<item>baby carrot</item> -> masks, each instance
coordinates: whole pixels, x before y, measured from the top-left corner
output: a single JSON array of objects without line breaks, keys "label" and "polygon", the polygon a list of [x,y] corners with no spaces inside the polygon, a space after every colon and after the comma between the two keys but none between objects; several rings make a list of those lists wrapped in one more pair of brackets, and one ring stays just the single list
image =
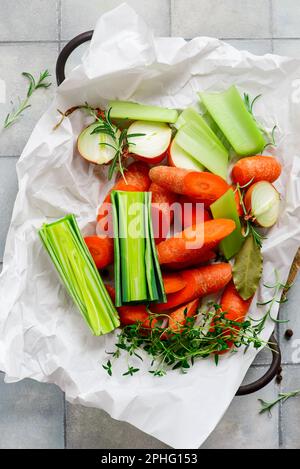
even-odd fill
[{"label": "baby carrot", "polygon": [[152,194],[152,219],[155,242],[158,243],[164,240],[169,232],[170,226],[173,220],[174,214],[173,210],[171,208],[172,204],[177,201],[177,195],[173,192],[171,192],[155,183],[152,182],[150,186],[149,190]]},{"label": "baby carrot", "polygon": [[186,287],[177,292],[167,295],[167,303],[161,304],[153,305],[151,309],[155,312],[162,312],[186,303],[211,293],[216,292],[224,287],[232,278],[231,266],[227,263],[219,263],[194,269],[186,270],[181,272],[181,276],[186,282]]},{"label": "baby carrot", "polygon": [[158,166],[152,168],[149,173],[149,175],[152,181],[173,192],[191,197],[199,201],[204,203],[208,206],[222,195],[228,190],[229,186],[220,176],[207,172],[200,172],[192,171],[175,167]]},{"label": "baby carrot", "polygon": [[210,261],[216,258],[216,254],[214,251],[210,250],[206,250],[201,253],[195,256],[189,260],[181,262],[174,262],[163,264],[163,268],[167,270],[174,271],[180,271],[186,269],[190,267],[198,266],[205,263]]},{"label": "baby carrot", "polygon": [[162,264],[173,262],[185,262],[217,246],[218,243],[227,236],[235,229],[235,225],[234,221],[227,219],[217,219],[204,222],[203,224],[187,228],[187,229],[182,232],[178,233],[173,237],[166,240],[157,245],[157,248],[159,263]]},{"label": "baby carrot", "polygon": [[242,186],[248,183],[252,180],[253,183],[264,180],[272,183],[280,176],[281,172],[281,165],[277,159],[273,157],[269,156],[262,156],[258,155],[256,156],[248,157],[240,159],[234,166],[232,170],[232,178],[235,183],[238,183]]},{"label": "baby carrot", "polygon": [[[134,324],[137,322],[141,322],[145,328],[153,327],[157,319],[150,319],[150,316],[145,305],[142,304],[138,305],[123,306],[117,308],[121,324],[122,326]],[[115,289],[111,285],[105,284],[105,286],[113,302],[115,301]]]},{"label": "baby carrot", "polygon": [[114,246],[113,239],[106,236],[101,237],[97,236],[89,236],[84,238],[84,240],[98,269],[102,269],[113,262],[114,256]]},{"label": "baby carrot", "polygon": [[177,273],[164,273],[162,274],[165,291],[166,294],[173,293],[182,290],[186,285],[186,281],[181,277],[180,273],[176,274]]},{"label": "baby carrot", "polygon": [[[243,322],[248,311],[252,300],[252,296],[249,300],[243,300],[237,291],[232,280],[225,288],[220,301],[221,311],[225,313],[224,317],[228,320],[242,323]],[[238,332],[239,328],[237,325],[233,325],[231,329],[224,330],[224,337],[228,336],[232,336],[233,332],[232,329],[234,329]],[[222,354],[227,352],[233,345],[233,340],[226,341],[229,348],[222,352],[218,352],[218,354]]]},{"label": "baby carrot", "polygon": [[187,317],[191,317],[195,315],[199,306],[200,301],[199,298],[196,299],[182,306],[174,311],[170,313],[169,318],[168,326],[169,330],[176,332],[180,332],[180,326],[184,325],[186,323],[186,319]]}]

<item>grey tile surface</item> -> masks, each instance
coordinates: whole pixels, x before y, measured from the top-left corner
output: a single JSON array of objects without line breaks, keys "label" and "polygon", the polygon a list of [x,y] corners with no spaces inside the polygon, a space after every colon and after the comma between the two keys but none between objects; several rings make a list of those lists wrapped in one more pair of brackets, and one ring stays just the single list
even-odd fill
[{"label": "grey tile surface", "polygon": [[[300,421],[300,396],[291,398],[281,405],[282,425],[282,430],[280,435],[282,447],[286,449],[300,449],[299,423]],[[283,379],[281,388],[281,392],[288,392],[298,390],[300,390],[300,367],[290,366],[285,366],[283,370]]]},{"label": "grey tile surface", "polygon": [[154,449],[167,448],[167,446],[161,442],[130,425],[124,422],[119,422],[111,418],[106,412],[91,408],[86,408],[82,406],[67,404],[66,421],[67,425],[66,438],[67,448],[76,449],[82,448],[86,449],[91,448],[109,449],[137,448]]},{"label": "grey tile surface", "polygon": [[[279,329],[280,333],[281,346],[283,358],[283,362],[290,363],[298,363],[300,367],[300,295],[300,276],[298,275],[294,284],[288,293],[288,301],[284,304],[282,304],[280,312],[280,319],[290,321],[286,324],[281,324]],[[284,336],[286,329],[293,329],[294,334],[290,340],[287,340]]]},{"label": "grey tile surface", "polygon": [[[202,447],[204,449],[251,449],[255,448],[272,449],[278,448],[278,410],[273,412],[272,419],[265,415],[259,415],[259,411],[260,407],[257,399],[262,397],[267,400],[273,399],[277,392],[277,387],[273,382],[261,391],[247,396],[235,397],[225,415],[214,431],[208,438]],[[245,382],[253,381],[259,377],[265,370],[251,368],[246,377]]]},{"label": "grey tile surface", "polygon": [[9,226],[14,202],[17,192],[17,179],[15,167],[18,158],[9,158],[1,157],[0,160],[0,227],[0,261],[2,261],[5,242],[7,233]]},{"label": "grey tile surface", "polygon": [[262,55],[273,52],[272,51],[272,40],[270,39],[250,40],[252,39],[229,39],[225,41],[234,47],[240,50],[246,50],[254,54],[258,55]]},{"label": "grey tile surface", "polygon": [[[94,29],[95,24],[100,15],[109,10],[123,3],[123,0],[92,0],[87,6],[87,2],[80,0],[62,0],[62,31],[61,35],[62,39],[69,39],[82,32],[90,29]],[[170,4],[169,0],[127,0],[127,3],[133,7],[147,22],[153,29],[157,35],[166,36],[170,35]]]},{"label": "grey tile surface", "polygon": [[273,0],[273,33],[274,37],[292,37],[290,38],[300,37],[300,24],[299,20],[300,14],[300,4],[299,0]]},{"label": "grey tile surface", "polygon": [[1,0],[0,11],[0,41],[33,41],[58,40],[58,25],[57,21],[58,13],[58,0]]},{"label": "grey tile surface", "polygon": [[277,54],[292,57],[300,58],[300,39],[274,39],[273,44],[273,49],[275,54]]},{"label": "grey tile surface", "polygon": [[[6,103],[0,105],[0,156],[4,156],[11,155],[16,156],[21,153],[37,121],[47,108],[51,101],[55,90],[55,66],[58,50],[58,45],[54,43],[24,44],[0,44],[0,78],[5,81],[6,89]],[[11,111],[12,107],[11,100],[18,105],[18,96],[22,99],[26,96],[28,85],[27,80],[21,75],[24,70],[32,73],[37,77],[40,72],[48,68],[52,76],[53,86],[47,90],[41,89],[37,90],[31,97],[31,108],[26,110],[22,119],[10,128],[6,129],[2,129],[2,123],[7,113]]]},{"label": "grey tile surface", "polygon": [[271,37],[270,6],[269,0],[245,0],[241,1],[231,0],[193,0],[172,0],[172,28],[171,32],[173,36],[182,36],[191,38],[197,36],[212,36],[222,38],[267,38]]},{"label": "grey tile surface", "polygon": [[43,384],[27,379],[17,383],[9,384],[4,384],[4,376],[1,372],[0,377],[0,449],[9,448],[19,449],[24,448],[49,448],[51,449],[64,447],[64,398],[63,394],[56,386]]}]

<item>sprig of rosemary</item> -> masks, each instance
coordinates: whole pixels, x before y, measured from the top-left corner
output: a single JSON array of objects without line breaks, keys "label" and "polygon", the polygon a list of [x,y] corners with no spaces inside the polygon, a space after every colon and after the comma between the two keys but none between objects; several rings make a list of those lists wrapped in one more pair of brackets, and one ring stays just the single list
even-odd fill
[{"label": "sprig of rosemary", "polygon": [[300,395],[300,390],[294,390],[296,391],[292,391],[283,393],[279,393],[277,398],[274,400],[269,402],[262,399],[258,399],[258,400],[261,404],[261,408],[259,412],[261,414],[267,412],[271,415],[271,409],[280,402],[284,402],[283,403],[292,397],[295,397]]},{"label": "sprig of rosemary", "polygon": [[125,158],[128,156],[128,149],[130,144],[133,145],[133,143],[128,140],[135,137],[143,136],[144,134],[140,133],[136,133],[128,134],[128,129],[123,129],[120,131],[112,122],[110,117],[111,107],[109,110],[104,112],[104,115],[95,116],[99,124],[92,132],[92,134],[102,133],[110,137],[113,143],[111,144],[107,142],[101,142],[101,145],[104,145],[113,148],[115,152],[115,154],[111,162],[108,175],[108,179],[111,179],[115,171],[119,171],[126,182],[126,178],[124,173],[123,160]]},{"label": "sprig of rosemary", "polygon": [[128,153],[129,145],[133,145],[135,144],[128,139],[145,135],[142,133],[136,133],[128,134],[128,129],[124,129],[120,130],[112,123],[110,115],[111,111],[111,107],[108,111],[104,111],[99,108],[94,108],[86,102],[84,105],[76,105],[64,112],[57,110],[61,115],[59,122],[55,125],[54,130],[58,128],[66,117],[70,116],[75,110],[83,110],[93,117],[99,125],[92,130],[91,134],[102,134],[106,135],[111,139],[112,143],[104,142],[99,143],[99,145],[107,146],[113,149],[115,153],[110,165],[108,176],[109,181],[115,172],[119,171],[126,183],[125,170],[123,166],[123,160],[128,157]]},{"label": "sprig of rosemary", "polygon": [[24,72],[21,74],[29,80],[29,85],[25,99],[21,101],[19,97],[19,104],[17,108],[13,107],[11,113],[8,113],[5,119],[4,124],[4,128],[7,128],[14,124],[22,115],[24,111],[30,107],[29,100],[32,95],[37,89],[42,88],[46,89],[50,87],[51,83],[45,80],[51,76],[48,70],[44,70],[46,71],[41,72],[37,81],[35,79],[31,73],[27,72]]},{"label": "sprig of rosemary", "polygon": [[271,133],[266,130],[262,125],[256,118],[253,111],[254,105],[256,102],[262,95],[260,94],[255,97],[251,100],[250,95],[246,93],[245,92],[243,96],[245,105],[248,111],[252,116],[261,132],[267,137],[268,141],[264,147],[262,151],[263,151],[269,146],[276,146],[275,135],[276,130],[278,125],[274,125],[272,130]]},{"label": "sprig of rosemary", "polygon": [[[142,323],[138,323],[125,326],[119,335],[115,351],[109,353],[113,359],[119,358],[124,351],[130,357],[136,356],[142,360],[138,350],[144,350],[152,360],[149,371],[153,376],[162,377],[170,370],[178,369],[183,373],[187,372],[197,359],[213,356],[217,366],[219,361],[219,353],[231,350],[233,344],[235,348],[243,347],[247,349],[252,345],[256,348],[260,348],[265,342],[258,338],[256,331],[251,325],[251,321],[247,320],[242,323],[226,319],[226,312],[221,312],[219,305],[213,305],[205,315],[199,313],[193,317],[187,317],[184,325],[178,323],[178,331],[174,331],[174,328],[162,328],[163,320],[168,315],[160,314],[151,314],[150,328],[146,328]],[[130,366],[124,375],[131,375],[139,370]],[[104,365],[103,367],[110,375],[112,366]],[[134,371],[130,373],[132,367]]]},{"label": "sprig of rosemary", "polygon": [[255,319],[251,318],[251,321],[257,323],[255,327],[257,334],[260,334],[265,326],[266,321],[269,319],[273,322],[277,324],[286,323],[289,321],[287,320],[281,320],[277,319],[272,316],[272,311],[273,307],[276,303],[279,304],[285,303],[287,300],[286,294],[292,285],[288,283],[284,284],[280,281],[279,274],[277,270],[275,270],[275,281],[274,285],[270,285],[264,284],[264,288],[273,289],[273,295],[271,299],[266,301],[261,302],[257,302],[257,306],[268,306],[268,307],[264,315],[261,319]]}]

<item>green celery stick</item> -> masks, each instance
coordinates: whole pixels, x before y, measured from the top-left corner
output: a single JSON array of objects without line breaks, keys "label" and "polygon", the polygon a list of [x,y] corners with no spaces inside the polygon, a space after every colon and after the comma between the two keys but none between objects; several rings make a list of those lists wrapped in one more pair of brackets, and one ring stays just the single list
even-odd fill
[{"label": "green celery stick", "polygon": [[120,325],[119,318],[92,258],[82,237],[74,216],[68,214],[66,217],[49,224],[44,224],[39,231],[39,235],[59,274],[69,293],[94,334],[98,336],[110,332]]},{"label": "green celery stick", "polygon": [[226,258],[229,259],[239,252],[241,248],[244,241],[244,237],[242,236],[241,227],[239,216],[237,211],[234,193],[231,187],[229,190],[213,203],[210,207],[214,219],[222,218],[234,220],[236,226],[235,230],[231,234],[221,241],[220,246],[221,250]]},{"label": "green celery stick", "polygon": [[110,117],[114,119],[144,120],[145,121],[175,123],[178,116],[177,110],[173,109],[164,108],[156,106],[144,105],[132,102],[122,101],[109,101]]},{"label": "green celery stick", "polygon": [[226,180],[228,163],[228,153],[221,143],[220,144],[216,143],[216,140],[210,137],[207,132],[191,123],[187,123],[178,131],[175,137],[175,141],[182,149],[188,153],[210,171],[220,176]]},{"label": "green celery stick", "polygon": [[192,124],[197,127],[200,127],[203,131],[207,133],[207,136],[214,140],[222,149],[223,147],[222,143],[205,120],[195,109],[190,107],[184,110],[179,116],[175,124],[174,125],[178,130],[186,124],[188,123]]},{"label": "green celery stick", "polygon": [[237,154],[244,156],[249,155],[253,155],[262,151],[266,143],[261,132],[258,127],[254,119],[248,111],[236,87],[232,86],[227,91],[216,93],[201,92],[199,95],[207,110],[234,149]]},{"label": "green celery stick", "polygon": [[151,204],[149,207],[148,198],[148,194],[151,200],[151,193],[144,193],[145,204],[144,202],[145,216],[144,220],[145,222],[145,262],[147,282],[149,297],[150,301],[156,301],[159,299],[159,295],[157,286],[156,281],[156,274],[154,265],[152,249],[151,240],[151,236],[149,218],[149,209],[151,209]]},{"label": "green celery stick", "polygon": [[157,250],[154,236],[152,220],[151,211],[151,202],[152,194],[149,192],[145,193],[146,202],[145,202],[148,206],[148,216],[149,236],[151,244],[153,260],[155,275],[156,285],[158,293],[158,302],[163,303],[167,302],[167,299],[164,287],[160,266],[158,259]]}]

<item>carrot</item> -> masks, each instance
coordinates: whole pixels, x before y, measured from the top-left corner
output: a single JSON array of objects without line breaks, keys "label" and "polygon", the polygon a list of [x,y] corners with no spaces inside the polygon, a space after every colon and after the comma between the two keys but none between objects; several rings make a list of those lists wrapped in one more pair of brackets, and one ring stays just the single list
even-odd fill
[{"label": "carrot", "polygon": [[186,303],[190,302],[195,299],[199,298],[208,294],[216,292],[224,287],[232,278],[231,267],[229,263],[219,263],[194,269],[186,270],[181,272],[181,276],[186,282],[186,287],[177,292],[167,295],[167,302],[163,304],[152,305],[152,310],[155,312],[162,312]]},{"label": "carrot", "polygon": [[159,166],[151,168],[149,173],[150,179],[170,191],[194,198],[208,206],[226,192],[230,187],[223,178],[214,174],[207,172],[202,172],[192,171],[175,167]]},{"label": "carrot", "polygon": [[281,172],[281,165],[277,159],[273,157],[269,156],[263,156],[259,155],[257,156],[248,157],[240,159],[234,166],[232,170],[232,178],[235,183],[238,183],[242,186],[248,183],[252,180],[253,183],[264,180],[272,183],[280,176]]},{"label": "carrot", "polygon": [[197,266],[198,266],[212,260],[216,258],[216,254],[215,252],[211,250],[207,250],[194,257],[189,260],[181,262],[174,262],[163,264],[163,268],[167,270],[174,271],[178,271],[186,269],[190,267]]},{"label": "carrot", "polygon": [[129,165],[125,173],[126,181],[122,178],[117,181],[113,187],[108,193],[105,198],[98,211],[97,220],[100,225],[101,230],[106,232],[107,230],[109,221],[111,216],[111,212],[107,206],[111,201],[110,196],[111,191],[115,190],[130,191],[136,191],[141,192],[148,191],[151,183],[149,176],[149,167],[145,163],[139,162],[135,162]]},{"label": "carrot", "polygon": [[[205,222],[211,220],[212,218],[208,210],[204,208],[201,211],[201,202],[183,195],[180,195],[178,201],[181,207],[181,226],[182,226],[181,230],[189,226],[195,225],[201,221]],[[203,217],[203,219],[201,220],[198,219]]]},{"label": "carrot", "polygon": [[199,298],[196,299],[182,306],[174,311],[170,313],[169,318],[168,327],[171,331],[178,332],[180,331],[180,326],[185,324],[186,323],[186,319],[187,317],[191,317],[195,315],[199,306],[200,301]]},{"label": "carrot", "polygon": [[[232,280],[226,287],[222,295],[220,303],[221,307],[221,311],[225,313],[224,317],[228,320],[238,322],[243,322],[248,311],[252,300],[252,296],[249,300],[243,300],[237,291]],[[232,335],[232,330],[224,330],[224,336]],[[233,341],[228,339],[227,343],[230,349],[233,345]],[[239,330],[239,326],[232,326],[234,329]],[[220,354],[225,353],[223,352],[219,352]],[[228,348],[224,351],[227,352]]]},{"label": "carrot", "polygon": [[157,247],[158,257],[159,263],[162,264],[173,262],[185,262],[217,246],[218,243],[227,236],[235,229],[235,225],[234,221],[227,219],[218,219],[208,221],[200,225],[190,227],[182,232],[178,233],[173,237],[161,242]]},{"label": "carrot", "polygon": [[102,269],[113,262],[114,256],[114,244],[113,239],[106,236],[101,237],[97,236],[89,236],[84,238],[84,240],[98,269]]},{"label": "carrot", "polygon": [[163,281],[166,294],[173,293],[182,290],[186,285],[186,284],[185,280],[181,277],[180,273],[176,274],[174,273],[163,273],[162,278],[163,276]]},{"label": "carrot", "polygon": [[172,204],[176,202],[177,198],[177,195],[162,187],[155,183],[151,183],[149,190],[152,194],[152,219],[155,242],[158,243],[165,239],[169,231],[174,216],[174,212],[171,208]]},{"label": "carrot", "polygon": [[[141,322],[145,328],[149,328],[154,326],[156,319],[150,319],[150,316],[145,305],[142,304],[138,305],[134,305],[122,306],[117,308],[119,315],[120,321],[122,326],[134,324],[137,322]],[[111,285],[105,284],[105,286],[113,302],[115,301],[115,289]]]}]

